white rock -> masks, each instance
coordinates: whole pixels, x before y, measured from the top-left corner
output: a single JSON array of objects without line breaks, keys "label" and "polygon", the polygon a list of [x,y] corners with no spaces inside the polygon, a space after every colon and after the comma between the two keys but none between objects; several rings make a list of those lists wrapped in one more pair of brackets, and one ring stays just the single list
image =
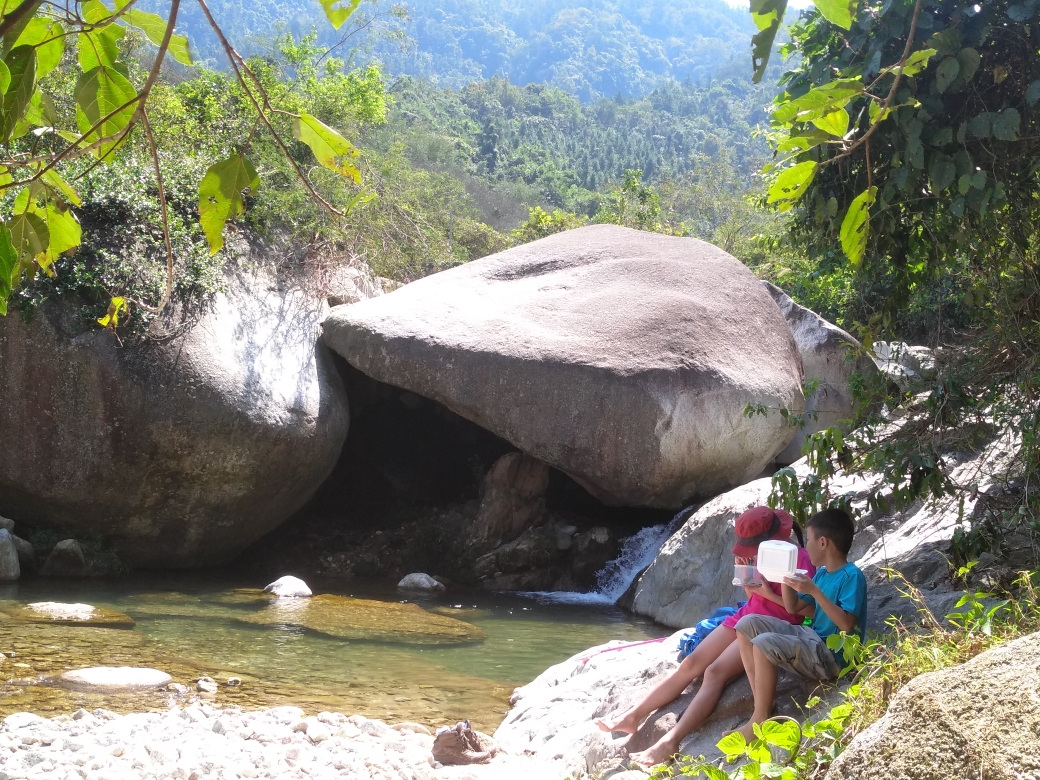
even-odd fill
[{"label": "white rock", "polygon": [[27,604],[27,608],[34,612],[58,619],[90,620],[95,610],[93,606],[87,604],[77,603],[42,602]]},{"label": "white rock", "polygon": [[168,684],[173,680],[170,675],[160,670],[140,667],[92,667],[63,673],[58,679],[66,687],[79,689],[103,691],[157,688]]},{"label": "white rock", "polygon": [[403,590],[407,590],[433,592],[445,591],[445,586],[429,575],[424,573],[411,573],[402,578],[396,588]]},{"label": "white rock", "polygon": [[304,581],[294,576],[284,576],[269,584],[264,588],[264,592],[271,593],[280,598],[288,598],[309,597],[313,593]]},{"label": "white rock", "polygon": [[10,715],[4,718],[0,727],[6,731],[10,731],[24,728],[45,722],[44,718],[29,712],[18,712]]}]

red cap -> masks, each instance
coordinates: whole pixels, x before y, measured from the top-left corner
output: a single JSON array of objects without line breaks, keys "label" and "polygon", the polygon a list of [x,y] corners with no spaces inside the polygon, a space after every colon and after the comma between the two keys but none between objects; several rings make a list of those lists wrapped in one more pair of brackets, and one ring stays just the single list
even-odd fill
[{"label": "red cap", "polygon": [[746,558],[757,557],[759,543],[769,540],[789,541],[794,521],[791,515],[783,510],[774,510],[766,506],[757,506],[742,513],[735,521],[737,541],[732,550],[735,556]]}]

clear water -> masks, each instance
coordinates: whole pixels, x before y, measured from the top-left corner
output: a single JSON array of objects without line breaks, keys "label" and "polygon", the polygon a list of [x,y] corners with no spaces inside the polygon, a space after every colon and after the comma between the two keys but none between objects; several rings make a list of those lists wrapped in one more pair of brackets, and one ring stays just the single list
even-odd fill
[{"label": "clear water", "polygon": [[[433,726],[468,718],[482,729],[494,729],[507,711],[510,692],[551,666],[586,648],[613,639],[636,641],[668,633],[664,629],[607,606],[539,603],[513,595],[468,590],[411,599],[421,607],[474,624],[486,632],[485,640],[430,646],[390,640],[341,639],[291,625],[260,626],[243,620],[261,607],[229,597],[235,589],[259,584],[183,573],[97,581],[31,580],[0,588],[0,609],[38,601],[81,602],[125,612],[137,621],[134,630],[22,624],[0,615],[0,651],[15,654],[0,665],[0,716],[21,710],[55,714],[83,707],[126,711],[181,704],[196,696],[192,682],[204,673],[223,683],[231,675],[243,679],[241,687],[222,686],[212,698],[217,704],[259,707],[293,704],[312,712],[329,709],[392,721],[416,721]],[[187,696],[164,691],[133,694],[89,694],[64,690],[52,680],[64,670],[97,665],[145,665],[162,669],[193,689]],[[395,602],[403,598],[393,587],[314,581],[313,591]]]},{"label": "clear water", "polygon": [[689,506],[676,514],[669,523],[644,528],[624,541],[620,554],[597,573],[597,586],[593,592],[547,591],[526,591],[518,594],[545,604],[559,604],[613,606],[626,593],[639,574],[650,565],[663,545],[691,514],[694,508]]}]

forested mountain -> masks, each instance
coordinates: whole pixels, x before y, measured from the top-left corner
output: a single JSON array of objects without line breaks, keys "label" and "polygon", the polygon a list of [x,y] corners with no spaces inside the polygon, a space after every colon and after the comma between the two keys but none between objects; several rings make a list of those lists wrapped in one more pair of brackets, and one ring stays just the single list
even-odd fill
[{"label": "forested mountain", "polygon": [[[457,87],[497,75],[518,84],[545,83],[562,88],[586,102],[602,96],[642,96],[665,81],[690,79],[702,85],[721,74],[746,73],[753,25],[745,8],[732,8],[721,0],[643,0],[633,3],[610,0],[533,0],[524,4],[496,0],[413,0],[392,6],[387,0],[364,0],[350,27],[335,33],[327,26],[317,0],[210,0],[214,16],[240,52],[268,51],[279,32],[290,32],[299,37],[313,29],[320,30],[320,43],[330,46],[351,35],[337,52],[340,56],[355,51],[363,58],[375,57],[390,76],[411,75],[441,86]],[[185,3],[178,23],[204,60],[222,61],[219,45],[197,6]],[[150,0],[153,8],[168,6],[166,0]],[[407,12],[407,20],[396,15],[399,9]]]},{"label": "forested mountain", "polygon": [[639,100],[603,99],[584,105],[561,89],[534,84],[522,88],[497,77],[458,89],[438,88],[418,79],[400,79],[392,90],[394,100],[388,125],[373,132],[369,141],[385,147],[394,142],[404,142],[413,161],[421,166],[454,171],[477,177],[528,205],[541,203],[581,213],[594,213],[602,192],[621,180],[627,169],[640,169],[648,181],[677,180],[708,163],[723,164],[746,182],[760,168],[768,153],[764,139],[752,133],[766,122],[764,107],[772,97],[771,88],[751,86],[746,80],[732,79],[701,87],[689,82],[664,84]]}]

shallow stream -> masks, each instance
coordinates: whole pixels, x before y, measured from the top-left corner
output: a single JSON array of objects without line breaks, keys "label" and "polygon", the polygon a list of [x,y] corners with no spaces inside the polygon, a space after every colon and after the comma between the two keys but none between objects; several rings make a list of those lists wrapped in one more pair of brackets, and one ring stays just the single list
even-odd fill
[{"label": "shallow stream", "polygon": [[[0,588],[0,610],[40,601],[80,602],[125,612],[137,622],[133,629],[27,624],[0,615],[0,652],[15,654],[0,665],[0,717],[22,709],[48,715],[101,706],[119,712],[164,707],[204,695],[218,704],[258,708],[292,703],[312,713],[327,709],[387,720],[441,725],[468,717],[477,727],[492,731],[504,717],[512,688],[530,681],[545,669],[586,648],[613,639],[635,641],[667,634],[667,629],[636,619],[613,606],[542,603],[514,595],[455,590],[441,596],[408,598],[424,609],[478,626],[487,637],[478,641],[418,642],[412,637],[393,638],[402,614],[390,606],[404,599],[392,586],[346,584],[341,581],[309,583],[315,592],[378,600],[388,605],[385,626],[345,638],[285,622],[255,623],[267,603],[240,595],[259,583],[187,573],[178,573],[93,581],[30,580]],[[52,678],[68,669],[95,666],[156,666],[193,689],[189,695],[161,691],[131,694],[103,694],[69,691],[55,685]],[[222,683],[216,695],[196,694],[192,682],[205,674]],[[231,676],[242,678],[242,685],[233,688],[222,684]]]}]

